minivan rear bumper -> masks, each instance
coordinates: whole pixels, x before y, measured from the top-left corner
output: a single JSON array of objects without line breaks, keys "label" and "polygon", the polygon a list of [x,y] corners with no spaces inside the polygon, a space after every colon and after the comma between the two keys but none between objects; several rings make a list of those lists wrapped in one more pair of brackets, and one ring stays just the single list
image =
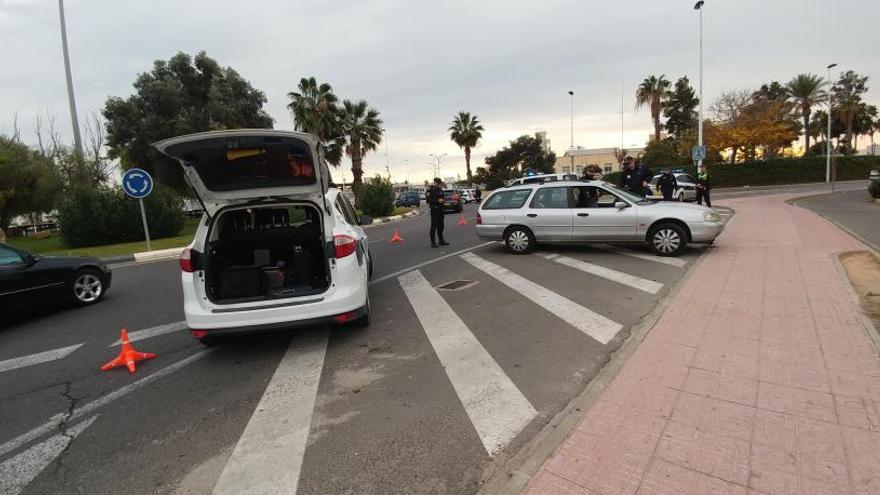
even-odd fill
[{"label": "minivan rear bumper", "polygon": [[258,324],[234,327],[203,329],[189,326],[191,331],[201,330],[205,332],[201,338],[258,334],[273,333],[302,328],[332,325],[343,325],[351,322],[363,317],[367,312],[367,308],[364,306],[354,310],[336,315],[299,320],[282,322],[267,324]]}]

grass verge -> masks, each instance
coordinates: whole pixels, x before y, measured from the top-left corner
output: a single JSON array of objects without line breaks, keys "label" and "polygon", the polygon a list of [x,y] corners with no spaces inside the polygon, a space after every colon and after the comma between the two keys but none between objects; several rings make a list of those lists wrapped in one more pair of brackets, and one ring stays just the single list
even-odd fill
[{"label": "grass verge", "polygon": [[[59,234],[56,233],[44,238],[37,239],[32,237],[8,238],[7,243],[13,246],[33,253],[45,255],[90,256],[101,258],[125,255],[147,251],[145,241],[76,248],[69,248],[64,245]],[[200,220],[195,218],[186,218],[183,228],[178,236],[151,240],[151,250],[158,250],[184,246],[190,243]]]}]

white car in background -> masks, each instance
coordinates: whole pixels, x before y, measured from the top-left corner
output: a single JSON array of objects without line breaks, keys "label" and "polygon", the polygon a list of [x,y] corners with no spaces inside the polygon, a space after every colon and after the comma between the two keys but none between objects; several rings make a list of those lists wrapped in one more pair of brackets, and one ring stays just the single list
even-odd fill
[{"label": "white car in background", "polygon": [[623,243],[647,244],[659,256],[678,256],[685,251],[689,243],[711,243],[723,230],[723,223],[719,214],[710,208],[692,204],[651,201],[631,194],[603,181],[559,181],[497,189],[482,202],[476,216],[476,233],[480,239],[502,241],[513,254],[524,254],[533,250],[538,243],[557,244]]},{"label": "white car in background", "polygon": [[475,192],[474,194],[474,189],[463,189],[459,191],[460,196],[463,204],[471,203],[476,201]]},{"label": "white car in background", "polygon": [[329,188],[329,171],[323,156],[323,146],[315,136],[303,133],[260,129],[244,129],[206,132],[172,138],[153,144],[161,152],[178,161],[206,211],[190,246],[183,251],[181,260],[185,318],[193,336],[208,346],[224,335],[260,332],[331,323],[369,325],[370,317],[368,282],[372,269],[367,236],[361,224],[373,222],[369,217],[358,218],[352,205],[338,190]]},{"label": "white car in background", "polygon": [[[696,180],[690,175],[686,173],[674,173],[678,187],[673,192],[672,199],[679,202],[692,201],[696,201]],[[661,175],[655,175],[650,182],[646,198],[654,200],[662,200],[663,196],[658,185]]]}]

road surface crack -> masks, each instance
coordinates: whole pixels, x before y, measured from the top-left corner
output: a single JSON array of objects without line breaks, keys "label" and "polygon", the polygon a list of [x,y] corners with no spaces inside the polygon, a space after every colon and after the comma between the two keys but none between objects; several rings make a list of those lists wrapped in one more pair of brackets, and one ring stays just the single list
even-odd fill
[{"label": "road surface crack", "polygon": [[67,409],[59,420],[58,427],[60,434],[67,438],[66,445],[57,459],[60,465],[60,460],[68,451],[75,437],[75,436],[68,431],[68,423],[73,415],[78,399],[71,394],[72,382],[64,382],[63,384],[65,388],[61,393],[68,401],[68,405]]}]

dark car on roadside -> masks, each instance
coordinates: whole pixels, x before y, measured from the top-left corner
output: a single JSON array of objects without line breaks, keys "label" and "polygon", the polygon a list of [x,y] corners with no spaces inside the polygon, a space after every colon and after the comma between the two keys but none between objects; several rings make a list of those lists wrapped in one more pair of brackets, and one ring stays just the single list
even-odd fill
[{"label": "dark car on roadside", "polygon": [[111,271],[104,262],[96,258],[60,256],[45,256],[32,254],[0,242],[0,314],[21,307],[36,308],[52,302],[68,302],[78,306],[91,305],[101,300],[110,288],[112,277]]},{"label": "dark car on roadside", "polygon": [[421,199],[420,194],[416,191],[401,191],[397,196],[395,200],[395,206],[398,207],[419,207]]},{"label": "dark car on roadside", "polygon": [[444,189],[443,191],[445,200],[444,205],[444,212],[456,212],[461,213],[463,210],[460,191],[452,189]]}]

